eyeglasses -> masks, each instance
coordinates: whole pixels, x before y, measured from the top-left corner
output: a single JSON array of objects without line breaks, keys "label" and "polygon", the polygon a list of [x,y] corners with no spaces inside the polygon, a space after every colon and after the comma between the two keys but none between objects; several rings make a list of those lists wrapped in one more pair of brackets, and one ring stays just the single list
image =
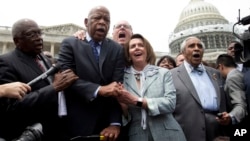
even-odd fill
[{"label": "eyeglasses", "polygon": [[34,31],[36,30],[32,31],[26,32],[23,34],[26,38],[34,38],[36,36],[42,36],[43,34],[44,33],[40,30],[38,30]]},{"label": "eyeglasses", "polygon": [[115,30],[116,29],[119,29],[123,27],[123,28],[127,29],[131,29],[131,26],[126,24],[116,24],[118,25],[114,25]]}]

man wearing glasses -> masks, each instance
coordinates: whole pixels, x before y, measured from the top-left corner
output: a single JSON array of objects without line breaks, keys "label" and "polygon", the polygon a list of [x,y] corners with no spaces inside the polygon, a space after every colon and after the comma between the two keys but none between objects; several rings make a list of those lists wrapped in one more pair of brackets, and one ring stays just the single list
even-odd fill
[{"label": "man wearing glasses", "polygon": [[125,46],[126,42],[127,44],[130,39],[133,33],[132,31],[132,27],[127,21],[123,20],[120,20],[122,21],[119,21],[114,25],[113,30],[112,37],[113,35],[113,40],[117,42],[123,46]]},{"label": "man wearing glasses", "polygon": [[[31,85],[31,90],[27,91],[23,89],[22,100],[11,98],[7,98],[2,101],[3,105],[1,108],[5,109],[3,115],[1,112],[0,121],[0,136],[8,140],[12,140],[20,136],[26,127],[38,122],[42,123],[44,136],[42,140],[60,140],[58,135],[60,126],[58,115],[58,92],[62,91],[71,85],[78,77],[74,74],[72,70],[69,69],[62,72],[58,73],[53,77],[51,76]],[[9,52],[0,56],[0,84],[4,84],[18,81],[20,82],[27,83],[41,75],[52,66],[51,62],[42,54],[43,44],[42,32],[37,23],[30,19],[21,19],[16,21],[12,27],[12,35],[16,48]]]},{"label": "man wearing glasses", "polygon": [[[127,42],[128,44],[128,42],[130,39],[133,33],[132,30],[132,26],[128,23],[129,22],[125,20],[121,20],[119,21],[113,26],[113,30],[112,35],[113,40],[117,42],[124,47]],[[79,30],[81,31],[78,31],[73,35],[79,39],[84,40],[86,36],[85,35],[85,31],[83,30]]]}]

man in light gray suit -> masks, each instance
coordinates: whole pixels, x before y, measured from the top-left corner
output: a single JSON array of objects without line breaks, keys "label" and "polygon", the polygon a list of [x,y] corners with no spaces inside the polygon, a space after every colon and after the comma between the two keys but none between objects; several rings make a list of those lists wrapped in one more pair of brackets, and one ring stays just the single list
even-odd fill
[{"label": "man in light gray suit", "polygon": [[217,113],[221,112],[226,110],[225,96],[223,92],[223,83],[219,71],[213,68],[205,66],[202,63],[203,54],[205,49],[204,43],[196,37],[189,37],[185,39],[181,45],[181,50],[185,58],[183,64],[178,67],[171,70],[173,76],[173,80],[176,91],[176,108],[174,114],[175,117],[181,126],[188,141],[212,141],[216,137],[221,135],[221,126],[216,119]]},{"label": "man in light gray suit", "polygon": [[[226,125],[232,125],[231,133],[234,133],[236,128],[237,129],[242,128],[242,121],[245,117],[247,113],[246,94],[245,96],[244,86],[243,73],[237,69],[237,65],[235,62],[233,57],[227,54],[223,54],[219,55],[216,62],[218,70],[219,70],[223,78],[225,78],[225,84],[224,89],[228,97],[229,105],[229,112],[223,112],[220,118],[217,119],[221,124]],[[231,134],[231,139],[234,139],[239,140],[239,138],[233,137],[233,134]]]},{"label": "man in light gray suit", "polygon": [[224,112],[223,111],[222,116],[218,121],[226,125],[240,123],[242,120],[246,115],[246,106],[247,108],[246,102],[246,98],[244,88],[243,73],[236,69],[237,65],[234,61],[234,60],[231,56],[226,54],[223,54],[218,57],[217,62],[217,67],[219,70],[222,76],[226,79],[224,89],[226,93],[230,98],[231,105],[230,109],[231,109],[230,113]]}]

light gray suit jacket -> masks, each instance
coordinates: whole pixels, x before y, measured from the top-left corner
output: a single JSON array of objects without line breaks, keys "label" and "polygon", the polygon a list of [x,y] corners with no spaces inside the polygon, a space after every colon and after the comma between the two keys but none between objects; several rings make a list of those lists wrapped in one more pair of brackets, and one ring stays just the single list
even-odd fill
[{"label": "light gray suit jacket", "polygon": [[239,70],[235,69],[231,71],[227,76],[224,88],[225,91],[228,95],[230,99],[231,105],[230,110],[230,114],[234,116],[238,123],[242,121],[242,120],[246,115],[247,106],[246,103],[246,98],[244,88],[244,84],[243,75]]},{"label": "light gray suit jacket", "polygon": [[[212,114],[207,112],[208,111],[203,110],[199,97],[183,63],[182,65],[178,67],[171,70],[173,77],[174,87],[175,85],[177,98],[176,104],[176,108],[174,114],[175,119],[178,121],[182,128],[188,141],[212,141],[216,136],[220,135],[220,127],[218,123],[215,118],[216,118],[216,112]],[[205,67],[206,71],[211,80],[214,87],[216,91],[217,97],[217,103],[219,106],[219,112],[226,111],[226,106],[225,97],[223,89],[223,83],[219,71],[216,70],[210,67]]]},{"label": "light gray suit jacket", "polygon": [[[147,71],[145,78],[145,84],[143,87],[145,91],[143,97],[146,98],[148,106],[147,114],[146,118],[147,122],[147,129],[143,130],[141,126],[141,108],[134,106],[129,106],[129,113],[131,117],[131,122],[129,130],[129,141],[147,141],[149,136],[152,135],[151,137],[156,141],[184,141],[186,140],[183,132],[180,126],[174,118],[172,114],[175,108],[176,98],[176,93],[175,89],[173,85],[172,77],[170,71],[166,69],[150,65],[150,71]],[[140,93],[137,87],[136,81],[133,73],[125,70],[124,81],[124,86],[130,93],[135,95],[141,97]]]}]

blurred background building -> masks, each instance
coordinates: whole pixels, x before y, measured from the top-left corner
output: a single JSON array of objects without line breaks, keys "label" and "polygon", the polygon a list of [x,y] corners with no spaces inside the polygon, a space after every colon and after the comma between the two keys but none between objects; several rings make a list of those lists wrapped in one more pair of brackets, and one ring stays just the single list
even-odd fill
[{"label": "blurred background building", "polygon": [[228,45],[231,41],[236,39],[232,33],[233,23],[229,23],[220,13],[218,9],[213,5],[202,0],[190,0],[189,4],[183,9],[181,14],[179,18],[179,21],[174,30],[174,32],[170,35],[169,42],[170,54],[175,57],[180,51],[180,45],[184,39],[191,36],[195,36],[201,39],[205,44],[206,49],[204,55],[203,59],[208,62],[214,62],[217,57],[220,53],[225,53]]},{"label": "blurred background building", "polygon": [[[64,24],[60,25],[43,27],[44,26],[39,27],[41,28],[43,32],[44,46],[44,51],[49,51],[53,56],[53,57],[57,58],[60,46],[61,43],[63,39],[69,36],[72,36],[76,31],[80,30],[84,29],[83,28],[77,25],[70,23],[68,24]],[[15,45],[14,45],[11,33],[11,27],[6,27],[0,26],[0,54],[6,53],[7,52],[15,48]]]},{"label": "blurred background building", "polygon": [[[182,41],[186,38],[190,36],[197,36],[205,43],[206,49],[204,56],[204,60],[208,62],[214,62],[218,55],[226,52],[226,49],[230,41],[236,39],[232,33],[233,24],[228,22],[228,20],[223,17],[215,6],[202,0],[190,0],[189,4],[183,9],[181,14],[179,18],[179,21],[175,28],[173,33],[170,34],[169,41],[169,48],[170,52],[156,52],[157,58],[168,54],[175,58],[175,57],[180,51],[180,45]],[[76,31],[84,29],[82,27],[72,23],[64,24],[52,26],[40,26],[44,34],[44,50],[50,52],[53,56],[53,57],[57,58],[61,42],[65,37],[73,35]],[[11,27],[0,26],[0,54],[6,53],[14,48],[14,46],[11,34]],[[108,37],[112,37],[109,34]]]}]

